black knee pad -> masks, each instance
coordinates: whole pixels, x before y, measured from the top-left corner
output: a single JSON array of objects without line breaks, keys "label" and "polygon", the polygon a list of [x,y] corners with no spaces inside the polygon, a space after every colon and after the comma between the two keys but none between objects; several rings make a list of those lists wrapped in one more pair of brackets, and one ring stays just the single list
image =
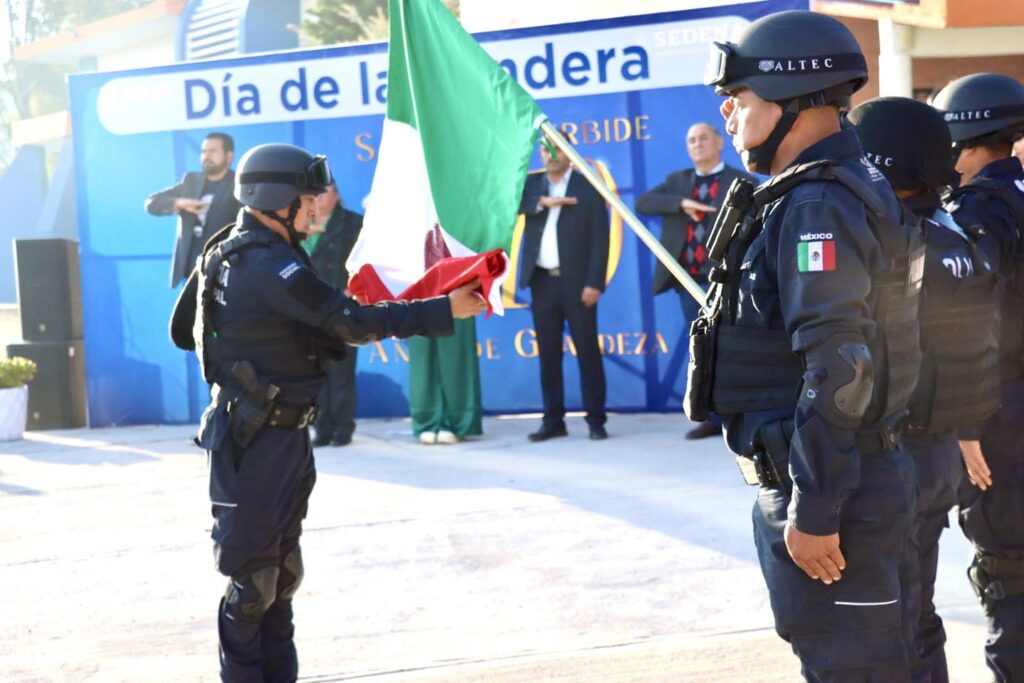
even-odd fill
[{"label": "black knee pad", "polygon": [[291,599],[297,591],[302,581],[304,574],[304,567],[300,548],[296,547],[284,557],[281,570],[277,594],[279,598],[286,600]]},{"label": "black knee pad", "polygon": [[276,589],[281,570],[276,565],[259,569],[249,573],[233,577],[229,583],[225,596],[225,608],[246,619],[256,620],[262,617],[276,600]]}]

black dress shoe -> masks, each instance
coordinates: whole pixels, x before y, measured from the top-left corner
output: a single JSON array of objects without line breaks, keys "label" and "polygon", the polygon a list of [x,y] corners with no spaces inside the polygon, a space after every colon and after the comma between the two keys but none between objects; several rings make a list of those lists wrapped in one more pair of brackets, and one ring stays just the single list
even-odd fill
[{"label": "black dress shoe", "polygon": [[339,435],[335,435],[333,439],[329,442],[332,447],[341,447],[349,445],[352,441],[352,435],[348,434],[341,434]]},{"label": "black dress shoe", "polygon": [[589,432],[589,438],[592,440],[604,440],[608,438],[608,434],[604,426],[591,426]]},{"label": "black dress shoe", "polygon": [[568,435],[566,427],[563,424],[559,426],[542,425],[539,430],[528,435],[528,439],[533,442],[539,442],[558,437],[565,437]]},{"label": "black dress shoe", "polygon": [[722,427],[709,420],[700,423],[695,427],[686,433],[685,438],[688,440],[697,440],[722,434]]}]

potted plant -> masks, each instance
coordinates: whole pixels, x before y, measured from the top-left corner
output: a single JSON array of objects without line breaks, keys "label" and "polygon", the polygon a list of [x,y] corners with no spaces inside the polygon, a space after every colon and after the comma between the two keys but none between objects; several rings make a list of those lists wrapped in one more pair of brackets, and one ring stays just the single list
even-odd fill
[{"label": "potted plant", "polygon": [[28,391],[27,383],[34,377],[38,366],[32,361],[18,356],[8,359],[0,359],[0,442],[17,440],[22,438],[25,429],[27,417]]}]

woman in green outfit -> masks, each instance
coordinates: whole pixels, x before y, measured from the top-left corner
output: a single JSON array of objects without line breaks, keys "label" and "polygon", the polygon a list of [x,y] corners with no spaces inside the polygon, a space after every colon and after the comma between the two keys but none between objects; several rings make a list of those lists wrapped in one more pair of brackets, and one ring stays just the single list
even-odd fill
[{"label": "woman in green outfit", "polygon": [[413,337],[408,340],[410,375],[410,408],[414,435],[424,444],[454,444],[469,436],[482,435],[482,409],[475,320],[455,320],[453,336],[440,338]]}]

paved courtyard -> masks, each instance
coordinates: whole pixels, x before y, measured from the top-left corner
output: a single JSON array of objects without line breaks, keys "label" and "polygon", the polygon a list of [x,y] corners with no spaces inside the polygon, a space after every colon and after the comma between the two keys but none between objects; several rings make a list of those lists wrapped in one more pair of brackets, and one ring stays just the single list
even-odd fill
[{"label": "paved courtyard", "polygon": [[[313,495],[303,543],[308,574],[295,602],[302,681],[470,682],[799,681],[797,661],[771,630],[771,615],[750,538],[750,510],[755,490],[744,486],[721,441],[684,442],[685,420],[679,415],[613,415],[608,442],[589,442],[582,419],[570,419],[571,437],[538,445],[525,441],[536,419],[487,418],[484,438],[453,446],[422,446],[412,440],[408,421],[362,421],[351,447],[317,450],[319,481]],[[31,433],[22,442],[0,443],[0,681],[216,681],[215,608],[226,581],[213,570],[205,456],[189,442],[190,427],[135,427]],[[948,626],[952,681],[985,683],[983,618],[963,574],[969,547],[955,527],[944,538],[936,599]]]}]

